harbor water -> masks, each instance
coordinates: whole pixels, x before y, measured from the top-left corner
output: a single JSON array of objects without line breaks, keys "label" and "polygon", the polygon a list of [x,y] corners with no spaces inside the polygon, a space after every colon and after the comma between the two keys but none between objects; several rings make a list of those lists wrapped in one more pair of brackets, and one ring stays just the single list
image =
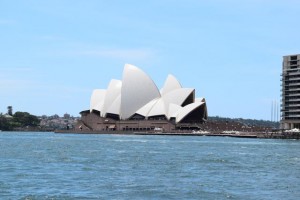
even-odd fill
[{"label": "harbor water", "polygon": [[4,132],[0,132],[0,199],[129,199],[247,199],[300,199],[300,140],[247,139],[226,137],[190,136],[154,136],[71,134]]}]

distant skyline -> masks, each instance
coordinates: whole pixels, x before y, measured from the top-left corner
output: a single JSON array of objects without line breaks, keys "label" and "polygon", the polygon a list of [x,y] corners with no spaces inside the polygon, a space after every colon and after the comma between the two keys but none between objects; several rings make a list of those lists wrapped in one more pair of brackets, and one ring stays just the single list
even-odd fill
[{"label": "distant skyline", "polygon": [[111,1],[91,0],[87,1],[53,0],[38,1],[32,0],[2,0],[0,6],[0,112],[7,113],[7,106],[13,106],[13,111],[25,111],[35,115],[49,115],[69,113],[74,116],[79,116],[79,112],[89,108],[90,97],[94,88],[107,88],[107,84],[112,78],[121,79],[123,67],[127,63],[136,65],[150,75],[158,86],[162,87],[168,74],[172,74],[181,82],[182,86],[196,88],[197,96],[206,98],[209,116],[260,119],[271,120],[271,101],[280,102],[280,75],[282,68],[282,56],[300,53],[299,23],[300,15],[298,10],[300,1],[292,0],[217,0],[205,1],[197,0],[173,1],[169,0],[137,1],[130,0],[126,1],[115,0]]}]

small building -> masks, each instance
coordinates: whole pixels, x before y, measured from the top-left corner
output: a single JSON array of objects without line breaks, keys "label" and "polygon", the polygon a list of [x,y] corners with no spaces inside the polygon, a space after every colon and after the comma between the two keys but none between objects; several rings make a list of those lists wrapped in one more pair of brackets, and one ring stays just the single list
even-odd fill
[{"label": "small building", "polygon": [[70,119],[70,114],[66,113],[64,115],[64,119]]},{"label": "small building", "polygon": [[8,114],[4,114],[4,116],[3,114],[4,118],[9,119],[7,120],[12,120],[13,118],[13,116]]}]

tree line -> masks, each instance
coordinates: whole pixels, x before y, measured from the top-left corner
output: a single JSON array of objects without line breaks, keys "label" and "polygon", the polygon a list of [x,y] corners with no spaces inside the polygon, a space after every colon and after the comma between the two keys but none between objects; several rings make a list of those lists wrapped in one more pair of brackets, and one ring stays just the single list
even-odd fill
[{"label": "tree line", "polygon": [[215,116],[209,116],[208,119],[210,121],[214,121],[231,122],[238,122],[245,125],[250,126],[257,126],[266,127],[279,128],[280,124],[279,122],[270,121],[266,120],[246,119],[240,118],[231,118]]},{"label": "tree line", "polygon": [[0,113],[0,130],[5,131],[11,131],[17,128],[38,127],[40,123],[40,121],[37,116],[31,115],[30,113],[26,112],[15,112],[14,114],[10,113],[6,115],[2,115],[4,114]]}]

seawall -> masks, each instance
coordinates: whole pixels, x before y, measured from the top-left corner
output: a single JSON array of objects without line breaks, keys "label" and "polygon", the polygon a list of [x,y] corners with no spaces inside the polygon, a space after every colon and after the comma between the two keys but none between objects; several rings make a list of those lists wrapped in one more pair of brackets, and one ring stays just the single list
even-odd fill
[{"label": "seawall", "polygon": [[212,136],[227,137],[248,138],[255,138],[276,139],[300,139],[300,133],[295,133],[273,132],[267,132],[269,133],[261,132],[241,132],[233,134],[216,133],[204,133],[194,132],[196,133],[190,132],[173,132],[169,133],[165,132],[145,132],[123,131],[91,131],[83,130],[85,131],[65,130],[56,130],[55,133],[62,134],[105,134],[126,135],[158,135],[179,136]]}]

